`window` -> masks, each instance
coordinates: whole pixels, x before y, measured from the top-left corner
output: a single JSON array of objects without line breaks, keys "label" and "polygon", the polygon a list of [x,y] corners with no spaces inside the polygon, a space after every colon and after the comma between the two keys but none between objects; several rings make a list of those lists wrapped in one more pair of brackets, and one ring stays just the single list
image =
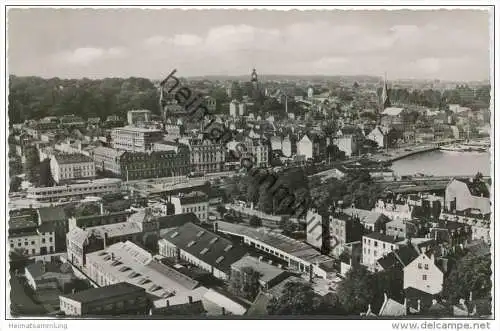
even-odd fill
[{"label": "window", "polygon": [[46,242],[45,238],[42,238],[42,243],[45,243]]},{"label": "window", "polygon": [[12,248],[14,248],[14,244],[11,243],[10,246]]},{"label": "window", "polygon": [[35,241],[31,241],[31,245],[34,245],[35,243]]},{"label": "window", "polygon": [[377,247],[378,246],[378,242],[376,241],[374,241],[374,246]]},{"label": "window", "polygon": [[51,236],[49,239],[49,242],[52,242],[53,240]]},{"label": "window", "polygon": [[427,275],[422,275],[422,280],[425,281],[427,280]]},{"label": "window", "polygon": [[429,265],[427,264],[425,264],[424,267],[425,270],[428,270],[429,269]]},{"label": "window", "polygon": [[376,255],[377,257],[377,251],[375,250],[373,252],[375,257]]},{"label": "window", "polygon": [[422,263],[418,263],[418,269],[422,269]]}]

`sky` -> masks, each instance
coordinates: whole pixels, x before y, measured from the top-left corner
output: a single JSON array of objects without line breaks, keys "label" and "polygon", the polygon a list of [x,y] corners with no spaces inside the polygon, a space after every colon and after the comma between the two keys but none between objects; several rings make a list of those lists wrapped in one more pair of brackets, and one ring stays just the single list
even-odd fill
[{"label": "sky", "polygon": [[254,66],[260,75],[272,74],[305,75],[364,75],[383,76],[385,71],[389,79],[431,79],[467,81],[488,79],[490,74],[490,15],[487,11],[469,10],[422,10],[364,11],[355,10],[303,11],[235,10],[127,9],[16,8],[8,10],[8,70],[10,74],[68,78],[141,77],[161,79],[175,68],[180,76],[223,75],[249,75]]}]

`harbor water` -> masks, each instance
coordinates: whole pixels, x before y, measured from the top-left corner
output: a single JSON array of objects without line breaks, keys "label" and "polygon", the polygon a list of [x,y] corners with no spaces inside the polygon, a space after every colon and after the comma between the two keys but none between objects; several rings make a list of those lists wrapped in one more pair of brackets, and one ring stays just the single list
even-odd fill
[{"label": "harbor water", "polygon": [[435,176],[472,176],[479,172],[488,177],[492,171],[491,166],[492,157],[490,153],[482,152],[451,152],[438,150],[430,152],[413,155],[403,159],[394,162],[391,167],[397,175],[401,176],[410,175],[414,175],[418,173]]}]

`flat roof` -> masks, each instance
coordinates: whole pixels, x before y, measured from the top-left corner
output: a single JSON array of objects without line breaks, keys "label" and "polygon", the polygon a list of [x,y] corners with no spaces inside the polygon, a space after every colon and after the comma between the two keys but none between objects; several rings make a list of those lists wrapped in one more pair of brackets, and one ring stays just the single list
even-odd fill
[{"label": "flat roof", "polygon": [[116,223],[97,226],[87,228],[87,231],[90,232],[95,231],[103,234],[107,233],[109,237],[116,237],[129,235],[143,232],[141,228],[137,223],[133,222],[126,221],[124,222]]},{"label": "flat roof", "polygon": [[117,131],[120,130],[136,132],[145,133],[161,133],[161,130],[159,129],[147,128],[130,126],[126,126],[124,127],[118,128],[114,128],[113,131]]},{"label": "flat roof", "polygon": [[231,265],[232,268],[239,270],[241,270],[246,267],[249,267],[261,274],[260,280],[261,280],[267,283],[268,282],[285,272],[285,271],[277,267],[265,262],[259,261],[257,258],[249,256],[245,256]]},{"label": "flat roof", "polygon": [[303,260],[313,264],[317,264],[332,260],[332,258],[322,254],[312,247],[305,243],[285,236],[273,230],[262,228],[257,229],[248,227],[243,225],[235,224],[221,221],[217,221],[219,231],[241,236],[245,236],[261,242]]},{"label": "flat roof", "polygon": [[119,281],[126,282],[142,287],[149,293],[158,297],[166,297],[190,291],[198,286],[198,282],[179,272],[159,262],[154,260],[152,254],[129,241],[116,243],[103,250],[87,254],[87,259],[89,263],[95,262],[103,272],[114,277]]}]

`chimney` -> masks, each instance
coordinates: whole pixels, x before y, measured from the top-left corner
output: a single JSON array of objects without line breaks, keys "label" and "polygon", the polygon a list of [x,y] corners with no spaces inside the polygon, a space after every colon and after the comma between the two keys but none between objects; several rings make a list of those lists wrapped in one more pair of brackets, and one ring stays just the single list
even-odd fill
[{"label": "chimney", "polygon": [[111,253],[111,260],[114,261],[115,260],[115,256],[114,253]]},{"label": "chimney", "polygon": [[436,299],[432,299],[432,305],[436,305],[437,304],[437,300]]},{"label": "chimney", "polygon": [[403,303],[405,314],[406,316],[407,310],[407,298],[404,298],[404,303]]},{"label": "chimney", "polygon": [[[76,290],[75,292],[75,288],[72,289],[72,294],[75,294]],[[472,292],[471,291],[471,293],[472,293]]]},{"label": "chimney", "polygon": [[169,300],[166,300],[166,307],[170,307],[170,303]]},{"label": "chimney", "polygon": [[100,215],[103,215],[104,213],[104,207],[102,201],[100,204]]},{"label": "chimney", "polygon": [[421,301],[419,298],[417,301],[417,312],[420,312],[421,308]]},{"label": "chimney", "polygon": [[309,280],[312,284],[313,278],[313,267],[311,264],[309,267]]},{"label": "chimney", "polygon": [[469,302],[472,302],[473,298],[472,290],[471,292],[470,290],[469,297]]},{"label": "chimney", "polygon": [[193,297],[192,296],[188,296],[189,305],[190,304],[194,303],[193,302]]},{"label": "chimney", "polygon": [[224,307],[222,307],[222,315],[225,316],[226,315],[226,311]]},{"label": "chimney", "polygon": [[262,261],[263,260],[263,256],[259,256],[259,261]]},{"label": "chimney", "polygon": [[153,310],[151,307],[149,310],[149,314],[150,316],[153,315]]},{"label": "chimney", "polygon": [[215,222],[213,224],[213,232],[216,233],[218,232],[218,224],[219,223]]}]

